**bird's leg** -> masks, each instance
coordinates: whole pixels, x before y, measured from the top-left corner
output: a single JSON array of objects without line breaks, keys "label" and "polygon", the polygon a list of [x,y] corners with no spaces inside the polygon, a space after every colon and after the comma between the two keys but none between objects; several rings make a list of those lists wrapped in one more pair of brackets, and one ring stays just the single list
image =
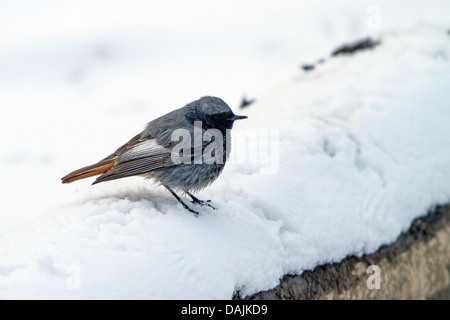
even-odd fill
[{"label": "bird's leg", "polygon": [[198,215],[198,212],[193,210],[186,205],[180,198],[170,187],[166,186],[165,186],[168,191],[176,198],[178,202],[180,202],[185,209],[196,215]]},{"label": "bird's leg", "polygon": [[190,193],[186,191],[186,194],[190,196],[192,199],[191,203],[197,204],[203,206],[208,206],[216,210],[216,208],[209,203],[211,200],[204,201],[197,198],[193,195]]}]

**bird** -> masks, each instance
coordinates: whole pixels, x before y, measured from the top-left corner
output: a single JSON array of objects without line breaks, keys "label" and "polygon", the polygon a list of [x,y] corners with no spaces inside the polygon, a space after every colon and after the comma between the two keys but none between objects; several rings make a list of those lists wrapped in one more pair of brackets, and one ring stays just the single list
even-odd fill
[{"label": "bird", "polygon": [[199,199],[192,194],[206,188],[219,177],[229,156],[231,145],[231,139],[230,132],[236,120],[247,119],[247,116],[235,115],[230,108],[222,99],[212,96],[204,96],[199,99],[166,114],[148,123],[142,132],[136,135],[110,155],[96,163],[76,170],[61,178],[61,182],[65,184],[94,176],[98,176],[93,184],[134,176],[140,176],[154,181],[165,187],[185,209],[198,216],[197,211],[189,207],[176,192],[182,192],[191,198],[193,204],[215,208],[210,204],[210,200],[204,201]]}]

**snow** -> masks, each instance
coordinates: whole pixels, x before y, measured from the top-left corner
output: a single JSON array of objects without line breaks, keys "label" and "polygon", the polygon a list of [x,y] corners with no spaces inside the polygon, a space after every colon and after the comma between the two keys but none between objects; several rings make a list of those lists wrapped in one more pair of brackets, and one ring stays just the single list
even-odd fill
[{"label": "snow", "polygon": [[[0,298],[53,299],[229,299],[237,289],[243,295],[275,287],[283,274],[298,274],[322,263],[338,261],[347,256],[373,252],[382,245],[391,243],[419,216],[432,206],[450,201],[450,134],[448,104],[450,81],[450,38],[447,33],[449,5],[447,1],[398,3],[357,1],[327,2],[327,6],[310,1],[279,1],[275,4],[255,5],[261,2],[231,2],[225,6],[202,1],[187,5],[175,0],[170,8],[151,2],[145,10],[137,10],[144,3],[134,2],[125,8],[113,1],[107,10],[98,2],[68,1],[50,5],[43,1],[22,12],[21,2],[7,4],[8,15],[0,19],[2,29],[0,61],[0,133],[2,144],[0,157]],[[68,172],[102,159],[141,130],[147,122],[206,94],[216,95],[226,100],[235,112],[250,117],[234,125],[231,159],[217,182],[197,195],[201,199],[210,199],[217,209],[199,208],[198,218],[185,211],[167,191],[141,178],[129,178],[91,186],[93,178],[62,186],[59,179]],[[381,38],[381,46],[351,56],[327,57],[337,45],[368,35]],[[308,73],[299,69],[300,63],[316,61],[323,56],[327,60]],[[236,109],[244,92],[257,101],[244,110]],[[381,17],[379,28],[369,28],[368,19],[377,8]]]}]

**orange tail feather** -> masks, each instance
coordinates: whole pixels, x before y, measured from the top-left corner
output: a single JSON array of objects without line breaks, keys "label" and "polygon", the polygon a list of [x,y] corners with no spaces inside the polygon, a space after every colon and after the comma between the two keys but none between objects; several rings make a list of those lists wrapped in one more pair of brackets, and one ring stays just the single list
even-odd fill
[{"label": "orange tail feather", "polygon": [[102,161],[96,164],[79,169],[70,173],[62,178],[61,177],[62,184],[69,183],[82,179],[102,174],[109,170],[114,166],[115,162],[114,160],[110,160],[110,161],[106,163]]}]

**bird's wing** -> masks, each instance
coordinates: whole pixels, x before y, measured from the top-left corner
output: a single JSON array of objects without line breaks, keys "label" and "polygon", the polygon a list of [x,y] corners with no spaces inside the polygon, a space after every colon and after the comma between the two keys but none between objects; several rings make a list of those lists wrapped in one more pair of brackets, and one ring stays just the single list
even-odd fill
[{"label": "bird's wing", "polygon": [[113,167],[97,178],[93,184],[102,182],[146,173],[158,169],[175,165],[171,159],[171,150],[159,144],[156,139],[150,139],[137,136],[120,148],[113,154],[107,158],[114,157],[115,163]]}]

